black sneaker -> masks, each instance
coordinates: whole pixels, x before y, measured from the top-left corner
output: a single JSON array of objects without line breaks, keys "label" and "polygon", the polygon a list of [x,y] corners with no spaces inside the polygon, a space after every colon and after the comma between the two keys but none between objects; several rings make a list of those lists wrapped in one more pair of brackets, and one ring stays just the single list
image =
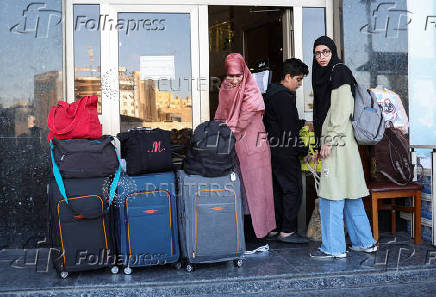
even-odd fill
[{"label": "black sneaker", "polygon": [[346,253],[336,254],[338,255],[329,254],[324,252],[319,249],[315,251],[310,253],[310,257],[313,258],[321,259],[336,258],[346,258]]},{"label": "black sneaker", "polygon": [[305,237],[299,235],[299,234],[295,232],[290,235],[286,236],[287,237],[278,236],[278,240],[285,243],[302,244],[304,244],[309,243],[309,239]]},{"label": "black sneaker", "polygon": [[265,238],[266,241],[277,241],[279,236],[279,233],[273,235],[272,236],[269,232]]}]

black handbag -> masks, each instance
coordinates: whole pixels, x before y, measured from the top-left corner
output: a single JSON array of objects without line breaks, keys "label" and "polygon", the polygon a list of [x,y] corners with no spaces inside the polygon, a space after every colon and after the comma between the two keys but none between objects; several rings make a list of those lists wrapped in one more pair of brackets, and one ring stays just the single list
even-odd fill
[{"label": "black handbag", "polygon": [[127,174],[131,176],[153,173],[169,171],[173,169],[171,154],[170,131],[163,130],[158,128],[152,130],[143,128],[133,129],[128,132],[119,133],[117,136],[121,143],[121,157],[126,160]]}]

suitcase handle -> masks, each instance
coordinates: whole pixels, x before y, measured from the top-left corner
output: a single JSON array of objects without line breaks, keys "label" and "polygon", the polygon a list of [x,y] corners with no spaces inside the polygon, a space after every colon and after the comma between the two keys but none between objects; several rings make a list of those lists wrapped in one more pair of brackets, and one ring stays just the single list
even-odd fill
[{"label": "suitcase handle", "polygon": [[75,209],[71,204],[72,203],[67,203],[69,204],[66,204],[71,211],[72,211],[75,218],[78,219],[97,219],[104,216],[108,214],[109,210],[107,209],[102,209],[104,210],[97,213],[89,214],[87,214],[85,215]]}]

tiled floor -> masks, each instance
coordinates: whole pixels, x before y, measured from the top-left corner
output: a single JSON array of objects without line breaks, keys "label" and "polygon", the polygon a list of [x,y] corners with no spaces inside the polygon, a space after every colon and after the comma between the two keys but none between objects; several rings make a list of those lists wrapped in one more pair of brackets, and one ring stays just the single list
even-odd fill
[{"label": "tiled floor", "polygon": [[308,245],[296,245],[271,242],[271,251],[247,256],[241,268],[236,268],[230,263],[209,264],[199,266],[191,273],[168,266],[151,267],[134,270],[132,275],[117,274],[113,275],[108,271],[101,271],[74,273],[64,280],[60,279],[50,264],[47,265],[47,250],[4,250],[0,252],[0,295],[55,296],[184,296],[188,295],[211,296],[233,295],[238,296],[289,296],[295,294],[301,296],[314,296],[321,293],[328,296],[356,295],[384,296],[397,294],[401,296],[436,296],[436,248],[425,242],[421,245],[414,245],[405,233],[394,237],[386,233],[381,239],[379,252],[372,254],[350,252],[346,259],[315,260],[309,257],[309,251],[318,248],[319,243],[312,242]]}]

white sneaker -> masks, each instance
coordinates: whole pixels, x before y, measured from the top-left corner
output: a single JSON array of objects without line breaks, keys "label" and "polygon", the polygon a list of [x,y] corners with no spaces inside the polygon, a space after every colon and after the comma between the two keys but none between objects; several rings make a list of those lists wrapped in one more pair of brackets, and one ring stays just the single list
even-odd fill
[{"label": "white sneaker", "polygon": [[374,245],[367,248],[356,248],[351,246],[350,248],[352,251],[361,252],[369,253],[376,252],[378,250],[377,245],[374,244]]},{"label": "white sneaker", "polygon": [[254,250],[250,251],[245,251],[244,255],[249,255],[254,254],[258,252],[268,252],[269,250],[269,244],[265,244],[267,245],[261,246],[259,247]]}]

